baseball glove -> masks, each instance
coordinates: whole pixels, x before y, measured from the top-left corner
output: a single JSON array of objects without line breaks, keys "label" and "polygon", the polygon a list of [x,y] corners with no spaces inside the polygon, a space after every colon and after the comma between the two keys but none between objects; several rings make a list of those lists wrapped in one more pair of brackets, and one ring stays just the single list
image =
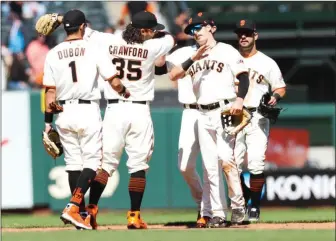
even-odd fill
[{"label": "baseball glove", "polygon": [[53,14],[46,14],[40,17],[36,23],[35,28],[38,33],[42,35],[47,36],[51,34],[53,32],[59,27],[61,23],[59,21],[58,23],[58,18],[59,14],[55,13],[51,13]]},{"label": "baseball glove", "polygon": [[267,93],[262,96],[258,110],[259,113],[266,118],[268,118],[272,124],[276,123],[277,120],[280,114],[283,110],[284,109],[280,107],[276,107],[268,104],[271,98],[271,94]]},{"label": "baseball glove", "polygon": [[249,124],[252,117],[251,113],[247,108],[243,107],[243,109],[240,115],[231,115],[230,113],[230,109],[225,110],[221,112],[221,118],[222,124],[224,131],[230,135],[235,135],[240,131],[246,126]]},{"label": "baseball glove", "polygon": [[61,156],[63,153],[63,147],[61,143],[59,135],[57,131],[53,129],[52,129],[47,133],[45,132],[44,131],[42,136],[43,142],[45,149],[50,156],[54,159]]}]

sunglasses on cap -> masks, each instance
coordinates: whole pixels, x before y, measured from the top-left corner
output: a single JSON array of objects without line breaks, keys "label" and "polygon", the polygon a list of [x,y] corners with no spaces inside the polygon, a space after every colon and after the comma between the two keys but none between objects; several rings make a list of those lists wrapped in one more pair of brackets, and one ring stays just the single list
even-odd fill
[{"label": "sunglasses on cap", "polygon": [[200,30],[204,27],[203,26],[202,24],[198,24],[198,25],[193,26],[190,31],[190,35],[192,35],[193,36],[197,30],[198,32]]}]

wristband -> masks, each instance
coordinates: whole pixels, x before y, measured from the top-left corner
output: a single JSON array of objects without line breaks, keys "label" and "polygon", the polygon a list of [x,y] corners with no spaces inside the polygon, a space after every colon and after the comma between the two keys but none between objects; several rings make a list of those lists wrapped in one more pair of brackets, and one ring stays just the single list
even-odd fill
[{"label": "wristband", "polygon": [[49,112],[45,112],[45,123],[51,124],[53,120],[53,113]]},{"label": "wristband", "polygon": [[273,93],[273,97],[277,100],[278,103],[281,99],[281,96],[277,93]]},{"label": "wristband", "polygon": [[188,58],[185,62],[181,63],[183,64],[181,65],[183,70],[186,71],[190,68],[189,67],[195,62],[190,58]]}]

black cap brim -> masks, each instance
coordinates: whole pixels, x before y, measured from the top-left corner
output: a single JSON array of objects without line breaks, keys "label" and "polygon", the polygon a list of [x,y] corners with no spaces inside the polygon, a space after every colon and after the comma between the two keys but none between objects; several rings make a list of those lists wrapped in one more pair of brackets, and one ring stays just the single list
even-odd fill
[{"label": "black cap brim", "polygon": [[166,27],[162,24],[158,23],[155,27],[152,28],[152,30],[157,30],[158,31],[166,29],[164,28]]},{"label": "black cap brim", "polygon": [[200,22],[198,23],[196,23],[188,24],[184,30],[184,33],[188,35],[192,34],[191,33],[191,29],[195,26],[203,23]]},{"label": "black cap brim", "polygon": [[253,32],[256,30],[249,28],[238,28],[234,30],[234,33],[238,34],[239,32],[246,31]]}]

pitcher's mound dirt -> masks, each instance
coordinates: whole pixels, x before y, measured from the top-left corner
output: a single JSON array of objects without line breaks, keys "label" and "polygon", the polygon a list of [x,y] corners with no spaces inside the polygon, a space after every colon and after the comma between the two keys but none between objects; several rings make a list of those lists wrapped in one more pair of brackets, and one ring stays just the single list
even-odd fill
[{"label": "pitcher's mound dirt", "polygon": [[[303,230],[331,230],[335,229],[335,222],[331,222],[327,223],[277,223],[279,224],[273,223],[264,223],[235,226],[228,227],[227,229],[234,229],[257,230],[282,230],[286,229]],[[34,228],[2,228],[2,232],[42,232],[55,231],[74,230],[74,227],[68,226],[64,227]],[[154,225],[149,225],[147,229],[160,230],[185,230],[189,228],[186,226],[176,226]],[[126,225],[114,225],[110,226],[103,226],[99,227],[99,230],[127,230]]]}]

